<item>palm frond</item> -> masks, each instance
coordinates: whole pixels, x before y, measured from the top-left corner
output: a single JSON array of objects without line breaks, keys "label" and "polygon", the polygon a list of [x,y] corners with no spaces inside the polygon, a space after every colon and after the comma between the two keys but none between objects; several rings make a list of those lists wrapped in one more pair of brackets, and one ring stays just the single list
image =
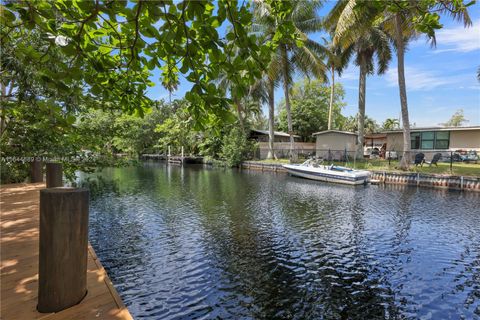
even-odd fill
[{"label": "palm frond", "polygon": [[345,7],[349,1],[350,0],[339,0],[326,16],[322,19],[323,27],[331,34],[333,34],[335,30],[340,17]]},{"label": "palm frond", "polygon": [[463,22],[464,26],[465,27],[469,27],[473,24],[467,8],[466,6],[463,6],[459,9],[455,8],[455,3],[452,1],[439,1],[436,6],[440,11],[440,13],[451,16],[453,20],[460,22]]},{"label": "palm frond", "polygon": [[313,40],[308,40],[303,47],[295,48],[292,52],[292,62],[298,70],[308,77],[312,75],[319,79],[323,81],[327,81],[327,68],[320,56],[315,52],[316,44]]},{"label": "palm frond", "polygon": [[301,21],[299,21],[295,24],[297,28],[301,30],[302,32],[307,33],[317,32],[323,29],[323,23],[321,18],[319,17],[314,17]]}]

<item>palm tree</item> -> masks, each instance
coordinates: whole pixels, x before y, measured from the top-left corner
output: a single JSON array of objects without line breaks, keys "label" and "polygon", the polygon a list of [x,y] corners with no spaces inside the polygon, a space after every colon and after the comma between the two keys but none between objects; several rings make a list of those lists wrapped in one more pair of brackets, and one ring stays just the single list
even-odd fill
[{"label": "palm tree", "polygon": [[406,88],[404,60],[405,48],[409,40],[418,36],[418,30],[425,32],[430,39],[433,46],[436,45],[434,29],[439,27],[437,25],[427,29],[423,28],[415,28],[417,23],[422,23],[426,14],[431,12],[442,13],[447,13],[457,20],[463,21],[466,27],[472,24],[471,20],[468,14],[467,7],[462,1],[448,0],[433,2],[426,7],[418,5],[416,1],[409,2],[405,1],[395,1],[375,2],[351,0],[344,0],[345,5],[337,20],[337,27],[335,31],[334,44],[347,35],[347,40],[343,39],[344,45],[353,42],[356,36],[373,25],[377,25],[381,24],[390,35],[396,51],[397,59],[397,67],[402,119],[404,148],[402,157],[399,167],[407,171],[410,163],[410,128]]},{"label": "palm tree", "polygon": [[274,150],[274,136],[275,114],[274,92],[275,88],[275,69],[271,62],[265,71],[264,71],[262,76],[250,89],[249,96],[256,100],[260,101],[260,103],[268,103],[268,115],[269,141],[269,150],[267,155],[267,159],[277,159]]},{"label": "palm tree", "polygon": [[238,85],[229,78],[227,73],[223,72],[220,76],[217,82],[218,86],[225,91],[230,93],[230,97],[236,110],[238,121],[243,132],[245,128],[242,112],[243,112],[243,108],[241,100],[242,98],[237,94],[238,90],[236,90]]},{"label": "palm tree", "polygon": [[347,66],[353,51],[354,46],[350,46],[344,49],[340,46],[336,46],[330,41],[325,40],[324,48],[324,52],[327,58],[326,64],[330,73],[331,81],[331,85],[329,107],[328,122],[327,129],[330,130],[332,129],[332,122],[333,106],[335,91],[335,73],[337,73],[340,77],[343,71]]},{"label": "palm tree", "polygon": [[[347,49],[352,47],[355,52],[355,63],[360,69],[359,81],[358,120],[358,136],[356,158],[363,158],[363,151],[365,128],[365,109],[366,87],[366,81],[367,75],[373,74],[375,69],[374,62],[376,55],[378,67],[377,73],[382,74],[387,70],[389,61],[391,60],[391,52],[389,38],[381,26],[370,26],[370,28],[364,28],[360,34],[352,29],[353,37],[348,31],[343,33],[343,37],[338,39],[337,42],[340,46]],[[349,1],[339,1],[326,18],[326,25],[336,25],[334,19],[341,19],[344,11],[349,3]],[[345,38],[347,43],[342,44]]]},{"label": "palm tree", "polygon": [[[254,30],[263,34],[265,38],[272,39],[275,35],[278,27],[286,21],[293,22],[295,39],[285,37],[279,40],[277,50],[273,56],[270,64],[269,77],[272,76],[272,80],[282,79],[282,82],[286,105],[288,128],[290,139],[290,153],[291,161],[294,156],[294,141],[291,115],[289,90],[292,82],[292,76],[295,71],[299,71],[308,76],[312,75],[321,79],[326,79],[325,72],[326,68],[321,58],[322,46],[316,42],[308,38],[309,33],[321,30],[321,21],[316,12],[321,5],[321,1],[295,1],[291,0],[292,11],[285,17],[279,17],[273,14],[271,8],[268,3],[257,1],[254,5]],[[298,38],[301,40],[302,44],[297,43]],[[270,91],[274,88],[270,82]]]},{"label": "palm tree", "polygon": [[[359,115],[358,113],[354,116],[350,116],[346,118],[342,126],[341,125],[341,130],[353,132],[358,130],[359,119]],[[377,122],[373,119],[365,115],[364,122],[364,129],[365,133],[371,134],[372,133],[378,132],[379,128]]]},{"label": "palm tree", "polygon": [[395,118],[387,118],[384,122],[382,126],[383,130],[391,130],[398,129],[400,124],[399,120]]},{"label": "palm tree", "polygon": [[387,70],[389,62],[391,58],[391,52],[388,38],[381,28],[372,28],[356,41],[354,45],[356,52],[355,64],[360,67],[359,88],[359,115],[357,157],[363,158],[364,132],[365,112],[366,82],[367,74],[369,75],[374,73],[374,54],[377,56],[378,68],[377,73],[382,74]]}]

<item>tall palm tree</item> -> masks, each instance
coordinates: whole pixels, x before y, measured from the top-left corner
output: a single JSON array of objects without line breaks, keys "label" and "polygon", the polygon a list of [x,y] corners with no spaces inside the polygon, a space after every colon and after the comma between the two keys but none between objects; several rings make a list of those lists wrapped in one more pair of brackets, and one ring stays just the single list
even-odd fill
[{"label": "tall palm tree", "polygon": [[[381,26],[372,25],[370,28],[363,28],[361,34],[354,30],[351,32],[344,32],[343,37],[338,39],[337,42],[340,46],[347,49],[353,47],[355,54],[355,63],[360,69],[359,79],[358,120],[358,136],[356,157],[362,159],[363,157],[363,151],[365,128],[366,81],[367,75],[373,74],[375,69],[375,56],[378,64],[377,73],[382,74],[387,70],[388,64],[391,59],[390,41],[388,36]],[[335,19],[341,19],[344,12],[350,1],[339,1],[326,18],[326,25],[336,25]],[[345,40],[345,44],[341,43]],[[354,32],[354,35],[349,34]]]},{"label": "tall palm tree", "polygon": [[[308,76],[314,76],[321,79],[326,79],[325,73],[326,69],[321,56],[322,46],[316,42],[308,38],[308,34],[312,32],[319,31],[322,27],[321,20],[318,16],[316,11],[321,5],[321,1],[296,1],[291,0],[292,10],[286,17],[279,17],[273,14],[271,8],[268,3],[257,1],[254,5],[254,30],[263,34],[266,39],[273,39],[277,29],[284,22],[279,19],[291,22],[295,29],[295,39],[287,39],[286,37],[279,40],[277,50],[273,56],[270,66],[273,70],[269,71],[269,76],[276,76],[275,80],[280,79],[282,80],[284,94],[286,105],[288,128],[290,139],[290,154],[291,160],[294,156],[294,144],[289,91],[291,86],[293,74],[298,71]],[[301,39],[301,45],[295,40]],[[274,89],[271,84],[270,89]]]},{"label": "tall palm tree", "polygon": [[330,131],[332,128],[332,123],[333,107],[335,91],[335,76],[336,72],[340,77],[346,67],[347,67],[354,48],[353,46],[349,46],[345,49],[338,45],[334,45],[332,41],[328,41],[324,38],[324,53],[326,57],[326,65],[329,71],[330,75],[331,88],[330,89],[330,99],[329,104],[328,123],[327,127]]},{"label": "tall palm tree", "polygon": [[[409,41],[419,35],[418,31],[415,27],[415,21],[422,21],[427,12],[445,13],[450,15],[456,20],[462,21],[465,27],[470,26],[472,23],[468,13],[467,7],[462,1],[450,0],[435,1],[429,4],[427,8],[418,5],[416,1],[409,2],[405,1],[386,1],[381,3],[355,0],[342,0],[346,3],[342,11],[337,20],[337,26],[335,33],[334,44],[343,38],[348,38],[343,40],[344,44],[348,43],[354,40],[355,36],[374,25],[381,24],[390,35],[396,51],[398,80],[400,97],[403,131],[403,138],[404,148],[402,157],[399,167],[404,170],[408,169],[410,162],[410,128],[406,88],[404,60],[405,48]],[[436,45],[434,28],[425,32],[431,41],[433,47]],[[350,36],[345,37],[348,33]]]},{"label": "tall palm tree", "polygon": [[269,148],[267,156],[267,159],[277,159],[274,150],[274,139],[275,105],[274,95],[275,85],[275,69],[271,62],[263,73],[262,77],[252,86],[250,88],[249,96],[263,104],[268,103],[268,117],[269,139]]},{"label": "tall palm tree", "polygon": [[378,66],[377,74],[382,74],[387,70],[389,61],[391,60],[391,52],[388,38],[381,28],[374,27],[364,33],[362,37],[358,38],[354,45],[356,54],[355,64],[360,67],[359,86],[359,106],[358,129],[357,154],[357,158],[363,158],[363,153],[365,126],[366,83],[367,74],[368,75],[374,74],[374,54],[377,58]]},{"label": "tall palm tree", "polygon": [[238,95],[237,84],[229,78],[227,73],[222,73],[217,81],[218,86],[224,90],[225,92],[229,92],[232,101],[236,111],[238,120],[242,131],[244,131],[245,127],[244,123],[243,114],[242,98]]}]

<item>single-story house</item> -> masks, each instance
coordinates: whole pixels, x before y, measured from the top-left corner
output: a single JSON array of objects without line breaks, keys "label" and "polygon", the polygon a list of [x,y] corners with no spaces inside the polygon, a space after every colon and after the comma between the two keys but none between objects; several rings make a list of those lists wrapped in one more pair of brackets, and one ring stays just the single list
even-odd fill
[{"label": "single-story house", "polygon": [[[480,126],[472,126],[468,127],[433,127],[411,128],[410,137],[411,149],[415,151],[452,151],[463,150],[467,151],[472,150],[480,151]],[[399,129],[396,130],[382,132],[386,135],[387,150],[392,150],[399,151],[403,150],[403,131]]]},{"label": "single-story house", "polygon": [[355,153],[357,144],[357,134],[351,132],[335,130],[326,130],[320,132],[314,133],[313,136],[316,137],[316,156],[319,158],[337,159],[340,160],[344,157],[345,150],[350,156]]},{"label": "single-story house", "polygon": [[[269,131],[265,130],[251,129],[250,132],[249,138],[250,140],[254,140],[260,142],[268,142],[269,140]],[[290,137],[288,133],[279,131],[274,131],[274,142],[290,142]],[[294,139],[294,141],[299,141],[301,137],[297,135],[293,135]]]}]

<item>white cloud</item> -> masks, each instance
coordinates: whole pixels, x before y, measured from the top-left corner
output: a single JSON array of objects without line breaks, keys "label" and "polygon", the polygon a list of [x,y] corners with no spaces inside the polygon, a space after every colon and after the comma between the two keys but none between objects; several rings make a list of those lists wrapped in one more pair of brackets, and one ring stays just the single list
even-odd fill
[{"label": "white cloud", "polygon": [[358,72],[357,70],[351,70],[347,69],[344,73],[343,72],[340,78],[342,80],[358,80],[359,77]]},{"label": "white cloud", "polygon": [[[405,73],[407,90],[415,91],[420,90],[431,90],[443,86],[451,86],[454,84],[464,84],[470,81],[475,76],[472,74],[460,74],[450,75],[442,74],[413,67],[405,67]],[[386,73],[387,85],[391,87],[398,86],[397,68],[391,68]]]},{"label": "white cloud", "polygon": [[446,52],[469,52],[473,51],[480,50],[480,20],[476,20],[472,26],[468,28],[464,28],[463,25],[451,28],[442,29],[436,32],[437,49],[433,51],[437,53]]},{"label": "white cloud", "polygon": [[350,85],[346,85],[342,83],[343,88],[346,89],[354,90],[358,90],[358,85],[356,86]]}]

